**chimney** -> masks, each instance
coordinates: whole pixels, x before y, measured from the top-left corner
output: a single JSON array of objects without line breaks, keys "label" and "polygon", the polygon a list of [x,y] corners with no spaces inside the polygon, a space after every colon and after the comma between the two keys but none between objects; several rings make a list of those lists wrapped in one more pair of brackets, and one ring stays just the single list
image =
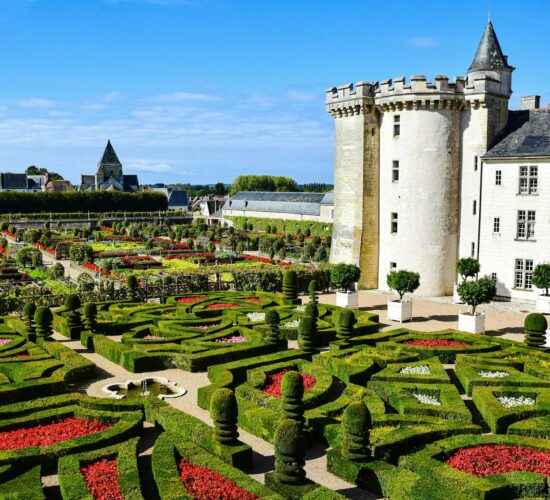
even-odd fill
[{"label": "chimney", "polygon": [[520,98],[520,106],[521,110],[527,110],[536,109],[540,108],[540,96],[538,95],[534,95],[530,96],[524,96]]}]

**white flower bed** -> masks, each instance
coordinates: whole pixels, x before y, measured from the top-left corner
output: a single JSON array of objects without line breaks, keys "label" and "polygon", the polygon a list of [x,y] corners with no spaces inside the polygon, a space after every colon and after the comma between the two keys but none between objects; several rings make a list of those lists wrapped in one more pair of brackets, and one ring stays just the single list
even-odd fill
[{"label": "white flower bed", "polygon": [[503,371],[482,371],[478,372],[478,375],[483,378],[501,378],[508,377],[510,373]]},{"label": "white flower bed", "polygon": [[417,400],[419,403],[428,405],[437,406],[441,406],[441,402],[437,399],[437,397],[431,395],[418,393],[413,393],[413,395]]},{"label": "white flower bed", "polygon": [[300,322],[297,318],[296,320],[290,321],[281,325],[285,328],[298,328]]},{"label": "white flower bed", "polygon": [[254,322],[265,321],[265,313],[263,312],[250,312],[252,313],[247,313],[248,320],[251,322]]},{"label": "white flower bed", "polygon": [[431,372],[428,365],[424,365],[420,366],[409,366],[401,369],[399,373],[401,374],[410,375],[429,375],[432,373]]},{"label": "white flower bed", "polygon": [[306,305],[302,305],[298,306],[293,310],[298,311],[303,311],[301,312],[305,311]]},{"label": "white flower bed", "polygon": [[511,408],[519,406],[535,406],[535,399],[529,397],[523,396],[501,396],[496,398],[504,408]]}]

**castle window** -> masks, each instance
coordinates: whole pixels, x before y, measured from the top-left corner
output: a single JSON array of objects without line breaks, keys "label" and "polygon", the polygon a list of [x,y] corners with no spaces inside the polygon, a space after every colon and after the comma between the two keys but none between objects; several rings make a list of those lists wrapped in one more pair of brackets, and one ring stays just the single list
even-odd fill
[{"label": "castle window", "polygon": [[396,271],[397,267],[397,263],[395,262],[390,262],[390,272]]},{"label": "castle window", "polygon": [[538,166],[520,166],[519,177],[519,194],[536,194],[538,191]]},{"label": "castle window", "polygon": [[476,154],[474,157],[474,171],[477,171],[478,169],[479,158]]},{"label": "castle window", "polygon": [[493,221],[493,232],[496,233],[500,233],[500,217],[495,217]]},{"label": "castle window", "polygon": [[398,182],[399,180],[399,161],[394,160],[392,166],[392,182]]},{"label": "castle window", "polygon": [[476,215],[477,209],[477,202],[478,201],[474,200],[473,199],[472,210],[473,215]]},{"label": "castle window", "polygon": [[491,273],[491,280],[495,283],[497,283],[498,278],[497,277],[497,273],[493,273],[495,272]]},{"label": "castle window", "polygon": [[393,132],[394,137],[400,135],[400,115],[394,115]]},{"label": "castle window", "polygon": [[502,171],[500,170],[496,170],[495,173],[495,185],[499,186],[502,185]]},{"label": "castle window", "polygon": [[532,275],[534,266],[533,264],[533,260],[527,259],[515,259],[515,288],[517,289],[532,290]]},{"label": "castle window", "polygon": [[517,228],[516,239],[534,239],[535,233],[536,211],[528,210],[530,211],[522,210],[518,210],[517,223]]},{"label": "castle window", "polygon": [[392,213],[391,216],[391,233],[397,233],[398,231],[398,214],[396,213]]},{"label": "castle window", "polygon": [[475,257],[475,242],[471,242],[471,257]]}]

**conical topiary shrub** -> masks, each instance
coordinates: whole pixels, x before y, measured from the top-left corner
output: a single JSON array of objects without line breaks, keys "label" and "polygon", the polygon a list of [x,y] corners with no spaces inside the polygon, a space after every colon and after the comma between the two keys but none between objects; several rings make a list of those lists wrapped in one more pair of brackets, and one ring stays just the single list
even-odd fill
[{"label": "conical topiary shrub", "polygon": [[342,445],[341,452],[344,457],[353,461],[362,461],[370,458],[369,441],[369,430],[372,425],[370,413],[363,401],[356,401],[348,406],[345,410],[342,419]]},{"label": "conical topiary shrub", "polygon": [[357,321],[355,315],[351,310],[347,309],[343,309],[339,314],[338,318],[337,327],[337,339],[346,343],[347,343],[353,334],[353,327]]},{"label": "conical topiary shrub", "polygon": [[267,324],[268,330],[264,340],[270,343],[277,343],[280,339],[280,334],[279,330],[280,322],[280,316],[278,312],[274,310],[267,310],[265,316],[265,323]]},{"label": "conical topiary shrub", "polygon": [[302,425],[294,420],[285,419],[278,425],[274,438],[275,460],[275,476],[278,481],[284,484],[293,485],[299,485],[304,484],[306,475],[304,468],[305,462],[304,458],[305,454],[305,446]]},{"label": "conical topiary shrub", "polygon": [[308,285],[308,289],[310,300],[311,303],[318,304],[317,286],[317,282],[315,280],[311,280]]},{"label": "conical topiary shrub", "polygon": [[315,318],[304,316],[300,321],[298,328],[298,344],[300,348],[304,353],[309,354],[313,354],[314,352]]},{"label": "conical topiary shrub", "polygon": [[53,319],[53,315],[49,307],[41,306],[36,309],[34,316],[34,320],[36,327],[36,335],[39,337],[46,338],[50,337],[53,333],[52,327]]},{"label": "conical topiary shrub", "polygon": [[96,332],[97,318],[97,307],[95,303],[91,302],[85,303],[83,308],[84,324],[84,328],[92,332]]},{"label": "conical topiary shrub", "polygon": [[135,275],[134,276],[133,274],[128,277],[126,285],[126,291],[128,299],[135,302],[138,301],[138,281]]},{"label": "conical topiary shrub", "polygon": [[293,304],[298,301],[297,280],[296,272],[291,270],[287,270],[283,275],[283,286],[282,284],[283,292],[283,298],[285,303],[289,304]]},{"label": "conical topiary shrub", "polygon": [[64,308],[67,312],[67,323],[69,335],[71,339],[75,339],[80,338],[80,334],[83,327],[82,320],[80,312],[81,304],[80,298],[75,294],[71,294],[66,297]]},{"label": "conical topiary shrub", "polygon": [[27,336],[34,336],[36,332],[36,329],[34,321],[34,316],[36,309],[36,305],[31,302],[24,305],[23,312],[23,316],[25,323]]},{"label": "conical topiary shrub", "polygon": [[548,323],[544,315],[537,313],[531,313],[525,318],[524,327],[525,338],[524,339],[524,343],[533,348],[541,348],[545,346],[546,342],[546,331],[548,328]]},{"label": "conical topiary shrub", "polygon": [[215,438],[221,445],[234,445],[237,443],[238,433],[237,423],[238,409],[237,402],[233,391],[227,388],[220,388],[213,393],[210,404],[210,414],[215,426],[214,433]]},{"label": "conical topiary shrub", "polygon": [[289,371],[283,376],[281,386],[282,402],[283,418],[294,420],[302,425],[305,423],[303,403],[304,389],[303,379],[300,373],[296,371]]}]

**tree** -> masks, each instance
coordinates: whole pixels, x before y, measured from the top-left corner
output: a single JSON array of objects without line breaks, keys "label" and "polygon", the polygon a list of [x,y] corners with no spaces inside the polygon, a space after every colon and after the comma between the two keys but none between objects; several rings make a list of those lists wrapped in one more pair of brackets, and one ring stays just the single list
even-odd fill
[{"label": "tree", "polygon": [[65,273],[65,269],[63,265],[61,263],[57,262],[51,267],[50,272],[51,276],[56,279],[59,279],[64,277]]},{"label": "tree", "polygon": [[234,179],[231,188],[231,194],[244,191],[256,191],[279,192],[295,192],[299,190],[295,180],[287,177],[263,175],[240,175]]},{"label": "tree", "polygon": [[477,306],[481,304],[488,303],[493,299],[496,294],[496,286],[493,280],[486,276],[475,281],[465,280],[458,285],[458,294],[463,302],[471,306],[472,310],[470,314],[475,315]]},{"label": "tree", "polygon": [[419,273],[403,270],[390,272],[387,276],[387,282],[388,286],[399,294],[399,301],[402,301],[405,293],[413,293],[420,285],[420,277]]},{"label": "tree", "polygon": [[93,250],[91,246],[87,244],[72,244],[70,247],[69,254],[70,260],[75,262],[79,264],[89,263],[93,261]]},{"label": "tree", "polygon": [[267,310],[265,316],[265,322],[268,327],[268,332],[264,340],[270,343],[277,343],[280,339],[280,334],[279,330],[280,322],[280,317],[279,313],[275,310]]},{"label": "tree", "polygon": [[538,264],[534,269],[532,277],[532,282],[536,287],[545,291],[544,295],[548,296],[550,287],[550,264],[544,263],[546,264]]},{"label": "tree", "polygon": [[283,418],[294,420],[303,426],[305,421],[304,416],[303,398],[304,394],[304,387],[302,375],[296,371],[288,371],[282,378],[281,392],[282,396],[282,408]]},{"label": "tree", "polygon": [[304,483],[306,475],[304,468],[305,462],[305,443],[302,425],[294,420],[284,419],[278,426],[274,438],[275,460],[275,477],[280,483],[292,485],[299,485]]},{"label": "tree", "polygon": [[478,260],[472,257],[468,257],[459,259],[456,264],[456,271],[461,277],[463,282],[468,278],[473,278],[479,273],[480,269],[480,264]]},{"label": "tree", "polygon": [[30,246],[26,246],[16,251],[16,262],[19,267],[27,267],[37,265],[39,266],[42,265],[42,255],[39,249],[35,247]]},{"label": "tree", "polygon": [[355,315],[350,309],[344,309],[339,312],[337,327],[337,338],[345,343],[348,343],[353,334],[353,328],[357,321]]},{"label": "tree", "polygon": [[215,184],[214,189],[214,194],[218,196],[223,196],[225,195],[227,191],[224,183],[223,182],[219,182]]},{"label": "tree", "polygon": [[340,263],[336,265],[331,269],[330,276],[331,285],[338,290],[350,291],[353,284],[359,280],[361,272],[357,265]]},{"label": "tree", "polygon": [[370,413],[363,401],[357,401],[350,404],[345,410],[342,419],[342,447],[341,452],[343,457],[353,461],[363,461],[370,457],[369,442],[369,430],[372,425]]},{"label": "tree", "polygon": [[237,426],[238,407],[234,393],[231,389],[225,388],[220,388],[213,393],[210,404],[210,414],[215,426],[214,435],[217,442],[223,445],[235,445],[239,436]]}]

